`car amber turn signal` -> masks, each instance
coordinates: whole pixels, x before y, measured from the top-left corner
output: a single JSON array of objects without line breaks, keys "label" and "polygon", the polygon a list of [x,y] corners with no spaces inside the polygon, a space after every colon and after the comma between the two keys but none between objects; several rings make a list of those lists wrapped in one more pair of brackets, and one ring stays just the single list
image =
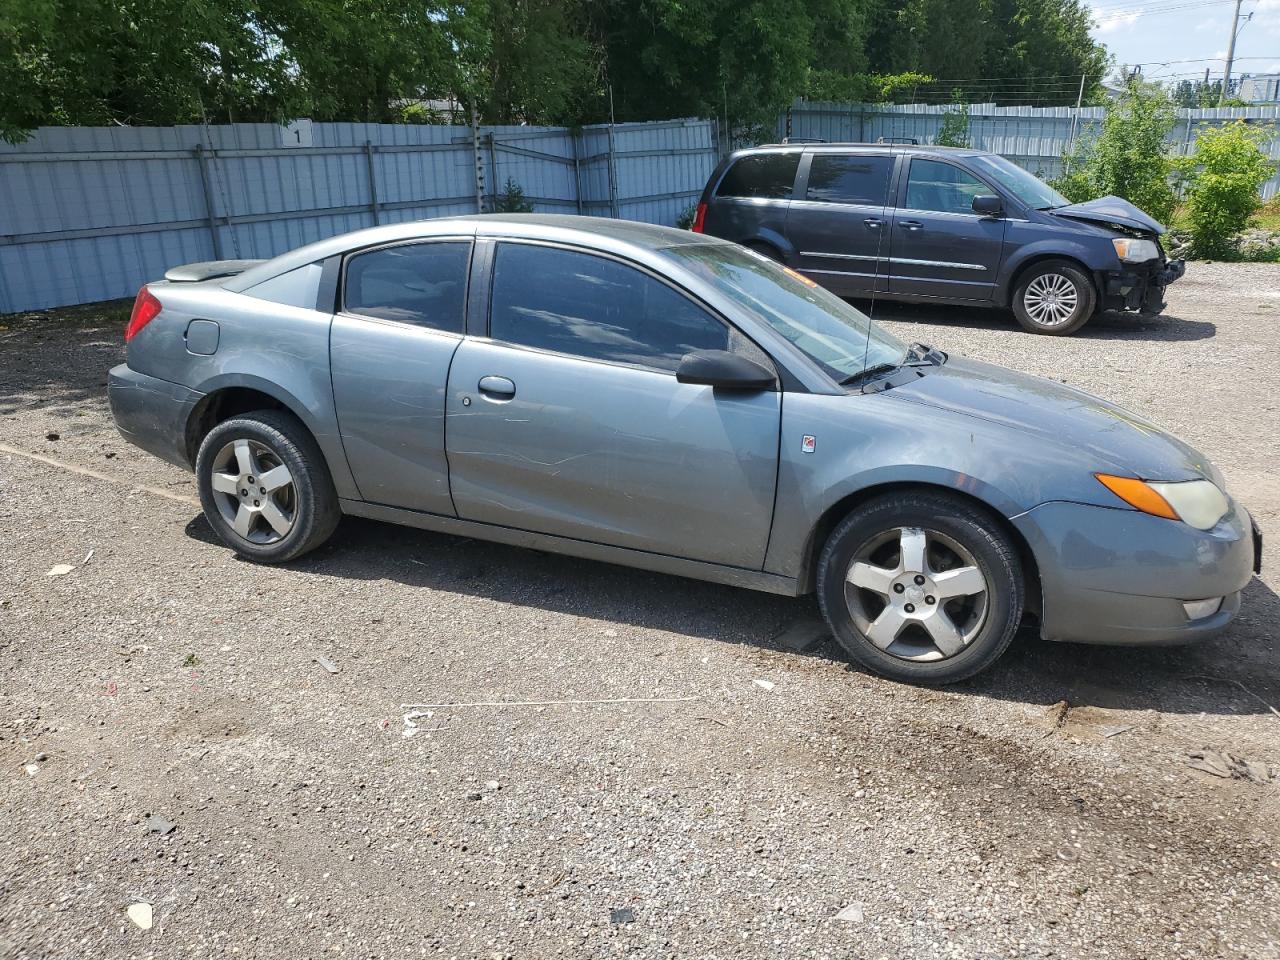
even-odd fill
[{"label": "car amber turn signal", "polygon": [[1176,510],[1158,493],[1142,480],[1097,473],[1095,478],[1129,505],[1142,512],[1156,516],[1174,520],[1181,519]]}]

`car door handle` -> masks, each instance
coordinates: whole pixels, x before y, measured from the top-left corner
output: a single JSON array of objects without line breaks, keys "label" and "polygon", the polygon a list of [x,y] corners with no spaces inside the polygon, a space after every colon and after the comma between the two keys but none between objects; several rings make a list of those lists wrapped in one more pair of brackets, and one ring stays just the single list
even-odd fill
[{"label": "car door handle", "polygon": [[922,222],[914,220],[905,220],[903,221],[898,221],[898,225],[903,228],[912,231],[921,230],[925,226]]},{"label": "car door handle", "polygon": [[516,388],[513,381],[505,377],[491,375],[483,377],[479,381],[477,387],[481,394],[491,399],[502,400],[509,400],[515,396]]},{"label": "car door handle", "polygon": [[883,220],[879,218],[870,217],[864,219],[864,223],[869,229],[877,230],[882,226]]}]

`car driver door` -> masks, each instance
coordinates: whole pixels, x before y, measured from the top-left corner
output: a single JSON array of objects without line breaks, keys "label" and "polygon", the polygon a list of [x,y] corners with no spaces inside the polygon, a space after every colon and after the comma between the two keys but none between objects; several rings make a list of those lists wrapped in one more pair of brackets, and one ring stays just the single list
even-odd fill
[{"label": "car driver door", "polygon": [[465,339],[454,357],[449,377],[446,430],[451,489],[459,518],[707,562],[760,570],[767,547],[776,482],[781,402],[777,389],[732,391],[676,382],[675,370],[685,353],[699,349],[731,349],[774,368],[760,349],[696,301],[658,277],[630,263],[599,254],[541,243],[502,241],[493,250],[488,337]]}]

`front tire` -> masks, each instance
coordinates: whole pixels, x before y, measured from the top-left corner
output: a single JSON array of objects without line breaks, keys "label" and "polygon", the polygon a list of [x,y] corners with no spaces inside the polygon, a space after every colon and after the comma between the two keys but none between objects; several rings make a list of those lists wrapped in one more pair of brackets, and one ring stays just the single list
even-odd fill
[{"label": "front tire", "polygon": [[1033,266],[1020,280],[1014,293],[1012,306],[1016,317],[1023,328],[1034,333],[1059,336],[1069,335],[1077,331],[1094,315],[1097,304],[1097,294],[1091,278],[1075,264],[1064,260],[1050,260]]},{"label": "front tire", "polygon": [[201,502],[208,522],[221,539],[238,554],[260,563],[284,563],[320,546],[332,534],[340,518],[338,498],[321,451],[303,424],[290,414],[279,410],[259,410],[230,419],[215,426],[201,443],[196,460],[196,474]]},{"label": "front tire", "polygon": [[993,517],[966,500],[946,493],[912,492],[883,495],[865,503],[835,528],[822,551],[817,572],[817,591],[821,609],[837,640],[851,657],[879,675],[914,684],[938,685],[961,681],[987,668],[1004,653],[1015,634],[1024,611],[1024,583],[1018,553]]}]

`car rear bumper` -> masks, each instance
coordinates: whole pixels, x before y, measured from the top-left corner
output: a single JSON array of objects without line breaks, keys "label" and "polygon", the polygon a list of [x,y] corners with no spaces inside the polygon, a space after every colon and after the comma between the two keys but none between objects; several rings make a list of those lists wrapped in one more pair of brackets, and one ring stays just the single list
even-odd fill
[{"label": "car rear bumper", "polygon": [[1102,299],[1101,308],[1107,310],[1125,310],[1156,314],[1165,308],[1164,295],[1165,288],[1185,274],[1185,262],[1181,260],[1160,261],[1154,259],[1148,263],[1131,265],[1115,271],[1104,271],[1101,276]]},{"label": "car rear bumper", "polygon": [[[1052,501],[1012,519],[1031,547],[1039,570],[1042,592],[1041,633],[1046,639],[1097,644],[1183,644],[1213,636],[1224,628],[1240,609],[1240,592],[1253,575],[1262,540],[1247,512],[1238,503],[1214,529],[1202,532],[1187,525],[1134,511]],[[1203,616],[1193,616],[1184,605],[1189,602],[1221,598],[1220,606]]]},{"label": "car rear bumper", "polygon": [[118,430],[125,439],[144,450],[166,461],[189,470],[193,468],[188,459],[186,447],[186,429],[191,413],[203,394],[180,385],[139,373],[122,364],[110,370],[108,382],[108,398],[113,419]]}]

